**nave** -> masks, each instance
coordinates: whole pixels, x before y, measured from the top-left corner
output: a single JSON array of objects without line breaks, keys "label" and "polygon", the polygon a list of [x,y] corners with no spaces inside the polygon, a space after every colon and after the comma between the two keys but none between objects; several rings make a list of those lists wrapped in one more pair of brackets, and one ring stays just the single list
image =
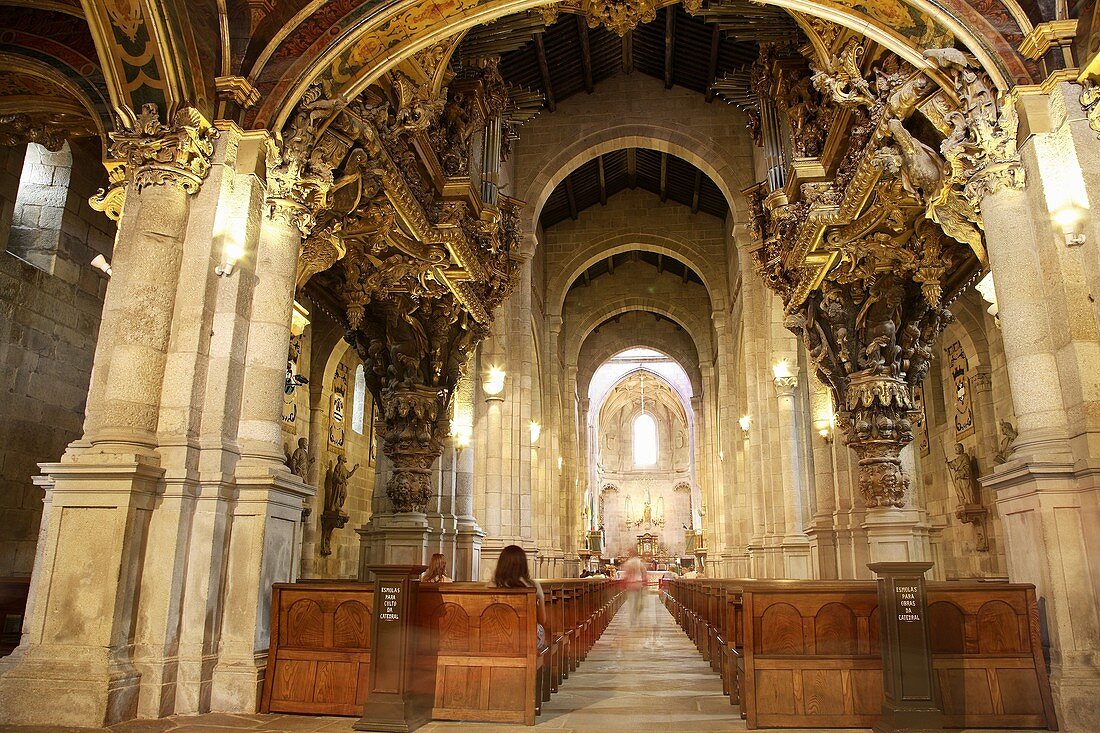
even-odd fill
[{"label": "nave", "polygon": [[[636,608],[631,599],[625,602],[585,660],[544,707],[535,728],[568,733],[620,733],[657,730],[714,733],[746,730],[745,724],[722,691],[721,679],[709,668],[653,592],[645,593]],[[101,729],[24,726],[0,726],[0,733],[90,733],[95,730],[113,733],[231,733],[235,731],[262,731],[268,733],[352,733],[355,719],[288,715],[211,714],[152,720],[136,720]],[[463,732],[516,733],[532,729],[524,726],[478,722],[466,723],[434,721],[419,729],[423,733]],[[789,733],[825,733],[821,731],[785,729]],[[960,733],[982,733],[971,728]],[[865,733],[857,729],[844,729],[853,733]],[[1001,730],[997,733],[1023,733]]]}]

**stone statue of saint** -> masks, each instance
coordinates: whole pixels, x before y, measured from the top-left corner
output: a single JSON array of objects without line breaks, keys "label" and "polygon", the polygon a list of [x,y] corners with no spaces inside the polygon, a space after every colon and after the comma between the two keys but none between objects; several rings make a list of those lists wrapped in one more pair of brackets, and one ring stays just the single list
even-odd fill
[{"label": "stone statue of saint", "polygon": [[359,467],[357,463],[350,471],[347,467],[345,456],[339,455],[334,466],[329,471],[329,485],[326,492],[326,512],[340,513],[347,497],[348,487],[348,482]]},{"label": "stone statue of saint", "polygon": [[291,473],[306,481],[308,470],[317,460],[308,456],[308,441],[306,437],[298,438],[297,447],[290,456],[289,467]]},{"label": "stone statue of saint", "polygon": [[948,467],[951,472],[955,490],[960,504],[966,506],[980,504],[980,490],[976,480],[973,457],[967,452],[961,443],[955,443],[955,457],[946,462]]},{"label": "stone statue of saint", "polygon": [[1006,462],[1011,454],[1012,446],[1013,441],[1018,437],[1018,432],[1010,422],[1006,421],[1000,421],[1000,428],[1001,436],[998,449],[993,461],[994,465],[999,465]]}]

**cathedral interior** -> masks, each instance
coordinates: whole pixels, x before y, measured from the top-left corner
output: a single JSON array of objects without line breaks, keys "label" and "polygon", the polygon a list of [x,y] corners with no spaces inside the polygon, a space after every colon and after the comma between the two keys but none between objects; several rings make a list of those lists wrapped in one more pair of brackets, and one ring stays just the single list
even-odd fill
[{"label": "cathedral interior", "polygon": [[[506,547],[522,547],[551,609],[588,608],[586,621],[549,621],[549,662],[515,661],[549,694],[603,631],[622,639],[618,585],[572,581],[638,555],[651,571],[700,577],[660,586],[662,633],[693,640],[713,677],[752,727],[872,727],[883,692],[896,709],[888,670],[873,673],[874,713],[861,714],[856,675],[844,677],[846,718],[768,717],[766,653],[743,654],[721,606],[735,603],[766,652],[768,628],[816,628],[818,655],[834,603],[797,620],[759,609],[783,588],[872,594],[888,563],[924,564],[936,698],[950,727],[1100,731],[1100,512],[1100,221],[1089,201],[1100,198],[1100,12],[1086,0],[0,0],[0,361],[6,374],[0,406],[0,725],[92,728],[176,716],[283,712],[357,716],[383,662],[353,670],[345,707],[277,706],[300,674],[276,672],[276,646],[309,645],[286,630],[339,595],[384,588],[383,567],[419,567],[439,552],[466,600],[407,609],[452,656],[485,637],[500,608],[536,629],[528,606],[479,606],[481,630],[457,632],[451,608],[474,608]],[[844,619],[858,668],[888,654],[885,614],[870,606]],[[485,671],[478,717],[453,700],[440,671],[434,719],[511,721],[493,707],[513,689]],[[338,648],[354,600],[341,600],[316,632]],[[997,653],[1012,659],[951,667],[948,658]],[[1010,640],[982,631],[1008,618]],[[521,699],[521,724],[542,709]]]}]

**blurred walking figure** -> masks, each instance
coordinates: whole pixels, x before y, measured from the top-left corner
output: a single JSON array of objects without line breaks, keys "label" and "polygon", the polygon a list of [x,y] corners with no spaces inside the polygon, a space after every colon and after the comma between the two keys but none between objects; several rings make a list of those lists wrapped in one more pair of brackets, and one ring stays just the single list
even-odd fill
[{"label": "blurred walking figure", "polygon": [[631,610],[631,623],[637,623],[642,612],[646,589],[646,568],[640,557],[632,556],[623,564],[622,573],[625,589],[630,595],[627,602]]},{"label": "blurred walking figure", "polygon": [[439,552],[432,555],[427,570],[421,575],[420,581],[426,583],[448,583],[453,582],[453,579],[446,575],[447,564],[445,556]]}]

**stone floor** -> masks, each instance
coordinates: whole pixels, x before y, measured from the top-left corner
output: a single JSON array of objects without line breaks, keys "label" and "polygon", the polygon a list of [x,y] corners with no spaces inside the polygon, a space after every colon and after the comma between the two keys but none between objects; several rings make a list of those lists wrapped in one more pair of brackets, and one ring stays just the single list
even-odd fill
[{"label": "stone floor", "polygon": [[[712,733],[747,730],[737,711],[722,694],[720,681],[652,593],[624,605],[586,659],[546,706],[535,727],[559,733],[620,733],[644,731],[667,733]],[[134,721],[100,730],[105,733],[232,733],[237,730],[273,733],[351,733],[353,719],[276,715],[243,715],[211,714],[158,720]],[[477,723],[433,722],[419,729],[423,733],[463,732],[518,733],[532,730],[523,726]],[[90,733],[93,729],[0,726],[1,733]]]}]

